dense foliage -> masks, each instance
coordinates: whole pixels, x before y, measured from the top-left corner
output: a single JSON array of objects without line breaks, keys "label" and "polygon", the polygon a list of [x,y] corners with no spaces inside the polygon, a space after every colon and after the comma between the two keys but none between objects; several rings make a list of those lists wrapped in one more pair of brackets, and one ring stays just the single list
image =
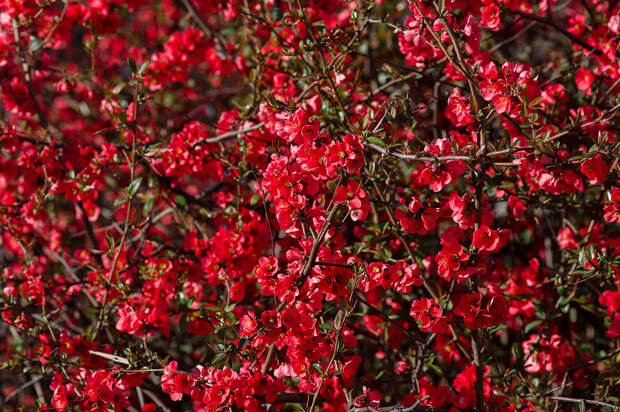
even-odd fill
[{"label": "dense foliage", "polygon": [[620,121],[620,6],[613,0],[261,0],[0,0],[0,409],[110,410],[333,411],[519,411],[618,410],[620,389]]}]

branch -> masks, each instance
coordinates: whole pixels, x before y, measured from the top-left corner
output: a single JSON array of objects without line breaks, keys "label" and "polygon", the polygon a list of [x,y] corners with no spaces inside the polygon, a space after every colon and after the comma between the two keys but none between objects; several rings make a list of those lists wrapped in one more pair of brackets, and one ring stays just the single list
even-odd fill
[{"label": "branch", "polygon": [[[78,205],[82,213],[82,217],[86,230],[87,235],[92,247],[95,252],[97,252],[99,246],[97,241],[93,227],[88,217],[85,209],[82,202],[78,202]],[[96,259],[98,264],[103,268],[104,267],[102,259],[99,253],[93,253]]]},{"label": "branch", "polygon": [[608,407],[612,408],[616,410],[620,410],[620,406],[618,406],[604,402],[594,400],[584,399],[572,398],[556,396],[549,396],[549,398],[553,400],[560,401],[576,403],[580,403],[585,406],[586,402],[588,404],[601,406]]},{"label": "branch", "polygon": [[25,56],[21,48],[21,44],[18,25],[16,19],[12,19],[12,23],[14,39],[18,54],[19,55],[27,86],[28,93],[31,99],[33,100],[39,121],[43,127],[49,133],[48,127],[49,125],[46,117],[36,97],[32,83],[31,68],[28,64]]},{"label": "branch", "polygon": [[[301,277],[304,278],[308,275],[315,263],[319,248],[322,243],[327,231],[339,208],[340,204],[334,204],[331,211],[326,220],[320,232],[314,242],[307,261],[301,273]],[[266,358],[261,370],[262,374],[266,374],[269,369],[272,360],[275,353],[275,345],[273,342],[269,347],[269,349]],[[278,307],[278,311],[285,305],[283,300]]]},{"label": "branch", "polygon": [[409,406],[395,405],[376,408],[371,407],[351,408],[349,412],[443,412],[449,410],[442,408],[436,408],[428,406],[421,406],[420,404],[429,397],[428,395],[418,400],[415,404]]},{"label": "branch", "polygon": [[191,0],[181,0],[184,6],[188,12],[191,17],[195,20],[200,27],[203,32],[213,39],[215,39],[220,50],[218,50],[219,52],[226,53],[226,48],[219,37],[215,36],[213,30],[206,21],[195,6]]},{"label": "branch", "polygon": [[40,375],[35,377],[31,380],[23,384],[7,396],[4,400],[0,401],[0,406],[9,401],[23,391],[29,387],[36,384],[40,381],[46,377],[44,375]]},{"label": "branch", "polygon": [[228,132],[211,138],[207,138],[197,141],[190,146],[193,148],[203,144],[220,142],[221,141],[230,138],[255,130],[262,128],[265,124],[263,121],[257,124],[248,128]]},{"label": "branch", "polygon": [[462,155],[441,156],[435,157],[426,156],[410,155],[397,152],[390,151],[378,145],[371,143],[364,143],[366,147],[368,147],[384,155],[393,157],[409,161],[424,161],[431,162],[436,161],[465,160],[470,160],[470,157]]},{"label": "branch", "polygon": [[315,264],[319,248],[321,245],[329,227],[337,212],[339,208],[340,204],[334,204],[331,211],[326,220],[320,232],[314,242],[307,261],[305,265],[301,274],[302,277],[306,277],[310,272],[310,271]]},{"label": "branch", "polygon": [[119,356],[102,352],[99,351],[89,350],[90,355],[91,354],[120,364],[129,365],[130,363],[127,359]]},{"label": "branch", "polygon": [[191,0],[181,0],[184,6],[190,15],[198,24],[203,31],[207,34],[212,37],[213,33],[211,28],[204,19],[194,5]]},{"label": "branch", "polygon": [[575,43],[579,44],[582,47],[590,51],[598,56],[602,56],[603,52],[597,48],[589,44],[583,40],[576,36],[570,32],[564,27],[552,20],[533,14],[525,12],[518,10],[506,9],[511,13],[525,18],[531,20],[536,21],[548,26],[552,27],[568,38]]}]

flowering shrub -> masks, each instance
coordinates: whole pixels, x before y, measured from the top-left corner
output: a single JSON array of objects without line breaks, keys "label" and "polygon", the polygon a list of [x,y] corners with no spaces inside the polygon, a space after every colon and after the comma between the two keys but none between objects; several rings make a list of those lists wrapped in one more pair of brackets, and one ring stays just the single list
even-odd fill
[{"label": "flowering shrub", "polygon": [[356,411],[521,411],[618,410],[620,387],[620,122],[620,6],[614,1],[444,0],[82,1],[0,0],[0,399],[1,407],[49,410]]}]

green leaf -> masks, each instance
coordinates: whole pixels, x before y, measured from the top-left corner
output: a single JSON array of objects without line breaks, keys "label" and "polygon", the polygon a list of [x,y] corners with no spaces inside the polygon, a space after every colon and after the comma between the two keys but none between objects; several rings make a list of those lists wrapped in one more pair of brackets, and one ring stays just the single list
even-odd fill
[{"label": "green leaf", "polygon": [[490,328],[489,329],[489,333],[495,333],[498,331],[502,330],[507,329],[507,325],[505,324],[501,324],[499,325],[494,326]]},{"label": "green leaf", "polygon": [[214,358],[213,357],[212,365],[216,364],[228,359],[228,354],[224,352],[219,352],[221,353],[216,354]]},{"label": "green leaf", "polygon": [[319,328],[324,330],[331,331],[335,331],[335,329],[332,324],[327,323],[323,323],[319,325]]},{"label": "green leaf", "polygon": [[149,65],[151,62],[149,61],[147,61],[143,63],[138,70],[139,75],[140,74],[144,74],[143,73]]},{"label": "green leaf", "polygon": [[129,66],[133,74],[137,73],[138,71],[137,65],[135,61],[132,56],[129,56],[127,60]]},{"label": "green leaf", "polygon": [[533,239],[533,234],[532,230],[528,229],[526,229],[518,234],[517,239],[518,242],[524,245],[527,245],[531,243]]},{"label": "green leaf", "polygon": [[131,198],[135,195],[135,194],[139,188],[142,180],[142,177],[138,177],[131,182],[127,189],[127,193],[130,199]]},{"label": "green leaf", "polygon": [[120,197],[116,199],[115,199],[113,203],[113,206],[116,207],[126,202],[127,200],[127,198],[125,197]]},{"label": "green leaf", "polygon": [[117,95],[122,91],[125,86],[125,84],[126,83],[122,82],[117,85],[116,85],[112,91],[112,94]]},{"label": "green leaf", "polygon": [[142,150],[143,152],[147,152],[154,149],[158,147],[162,144],[162,142],[154,140],[143,145]]},{"label": "green leaf", "polygon": [[386,147],[386,145],[383,140],[374,136],[371,136],[367,138],[367,141],[371,143],[382,147]]},{"label": "green leaf", "polygon": [[520,345],[519,344],[515,342],[512,346],[511,349],[512,354],[515,359],[517,363],[522,359],[523,359],[523,352]]},{"label": "green leaf", "polygon": [[342,310],[340,310],[336,315],[334,321],[334,325],[336,325],[336,327],[339,327],[343,320],[344,315],[344,311]]},{"label": "green leaf", "polygon": [[586,253],[585,249],[581,249],[579,252],[578,257],[578,261],[581,266],[583,266],[586,260]]},{"label": "green leaf", "polygon": [[175,203],[179,206],[181,207],[185,207],[187,204],[187,202],[184,196],[180,195],[177,195],[175,199]]},{"label": "green leaf", "polygon": [[151,211],[153,207],[154,203],[154,198],[155,197],[151,196],[146,201],[143,206],[143,215],[147,216]]},{"label": "green leaf", "polygon": [[250,339],[246,336],[244,336],[240,338],[239,341],[237,348],[238,351],[241,351],[245,345],[248,341]]},{"label": "green leaf", "polygon": [[540,96],[531,101],[529,105],[531,107],[536,106],[544,99],[542,98],[544,97]]},{"label": "green leaf", "polygon": [[538,326],[543,323],[543,320],[536,320],[531,322],[527,325],[526,326],[524,330],[524,333],[527,334],[531,331]]}]

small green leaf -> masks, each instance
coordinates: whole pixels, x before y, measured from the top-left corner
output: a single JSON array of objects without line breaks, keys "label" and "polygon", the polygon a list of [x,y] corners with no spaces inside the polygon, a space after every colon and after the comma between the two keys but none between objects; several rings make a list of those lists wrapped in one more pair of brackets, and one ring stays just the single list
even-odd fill
[{"label": "small green leaf", "polygon": [[246,336],[244,336],[240,338],[239,341],[237,348],[238,351],[241,351],[245,345],[248,341],[249,338]]},{"label": "small green leaf", "polygon": [[323,323],[319,325],[319,328],[328,331],[335,331],[334,326],[328,323]]},{"label": "small green leaf", "polygon": [[115,207],[116,207],[126,202],[127,200],[127,198],[123,196],[124,197],[120,197],[114,200],[113,205]]},{"label": "small green leaf", "polygon": [[343,310],[340,310],[336,315],[334,321],[334,325],[338,328],[341,324],[343,320],[344,314]]},{"label": "small green leaf", "polygon": [[162,142],[154,140],[145,144],[142,148],[143,152],[147,152],[154,149],[158,147],[162,144]]},{"label": "small green leaf", "polygon": [[512,355],[517,363],[523,358],[523,353],[521,348],[519,344],[515,342],[512,346],[511,349]]},{"label": "small green leaf", "polygon": [[181,207],[185,207],[187,204],[187,202],[184,196],[180,195],[177,195],[175,199],[175,203],[179,206]]},{"label": "small green leaf", "polygon": [[212,365],[216,364],[228,359],[228,354],[224,352],[222,352],[217,354],[216,354],[214,358],[213,357]]},{"label": "small green leaf", "polygon": [[138,72],[137,64],[136,63],[132,56],[129,56],[127,60],[129,66],[131,70],[134,74]]},{"label": "small green leaf", "polygon": [[529,105],[531,107],[537,106],[543,99],[543,96],[540,96],[531,101]]},{"label": "small green leaf", "polygon": [[367,140],[368,142],[382,147],[386,147],[386,146],[383,140],[374,136],[371,136],[367,138]]},{"label": "small green leaf", "polygon": [[531,331],[538,326],[543,323],[543,320],[536,320],[531,322],[527,325],[526,326],[524,330],[524,333],[527,334]]},{"label": "small green leaf", "polygon": [[149,65],[151,62],[149,61],[147,61],[143,63],[138,70],[139,75],[140,74],[144,74],[143,73]]},{"label": "small green leaf", "polygon": [[494,326],[490,328],[489,329],[489,333],[495,333],[501,330],[507,329],[507,325],[505,324],[502,324]]},{"label": "small green leaf", "polygon": [[585,249],[581,249],[579,252],[578,256],[578,260],[579,264],[583,266],[586,260],[586,253]]},{"label": "small green leaf", "polygon": [[151,211],[153,207],[154,203],[154,198],[155,197],[151,196],[146,201],[143,206],[143,215],[147,216]]},{"label": "small green leaf", "polygon": [[142,177],[138,177],[131,182],[127,189],[127,193],[130,198],[132,198],[135,194],[139,188],[142,180]]}]

